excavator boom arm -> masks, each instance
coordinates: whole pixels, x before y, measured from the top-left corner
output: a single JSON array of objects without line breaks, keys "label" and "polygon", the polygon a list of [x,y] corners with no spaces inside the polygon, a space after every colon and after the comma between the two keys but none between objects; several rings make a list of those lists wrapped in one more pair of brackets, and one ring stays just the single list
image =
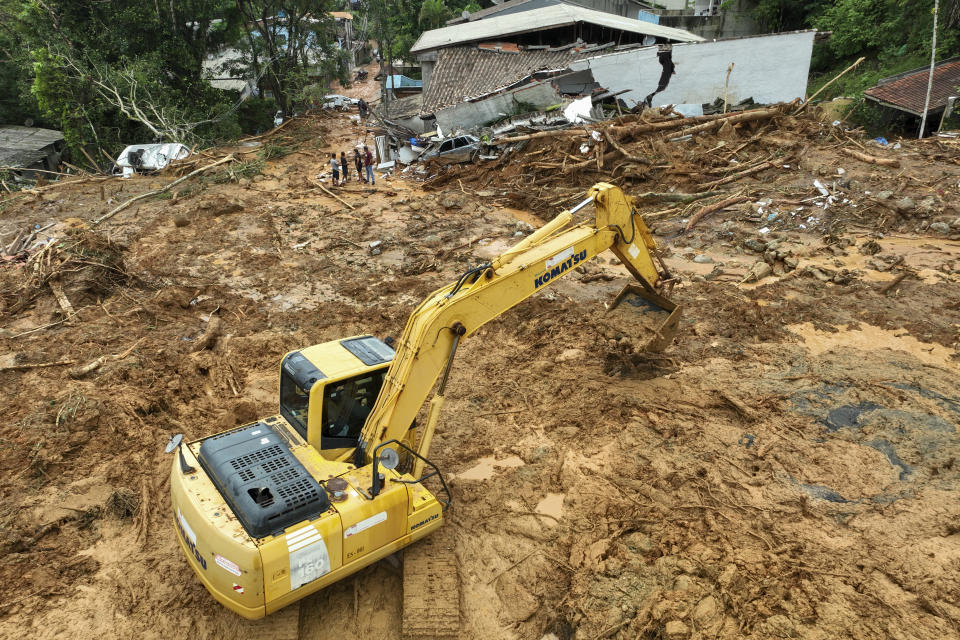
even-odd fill
[{"label": "excavator boom arm", "polygon": [[[452,351],[459,339],[471,335],[483,325],[605,250],[611,249],[646,290],[654,292],[663,280],[650,253],[656,245],[640,216],[634,213],[632,200],[613,185],[599,183],[588,194],[596,209],[596,221],[569,227],[573,213],[565,212],[489,264],[467,272],[457,282],[432,293],[410,316],[377,400],[365,424],[361,437],[361,448],[366,459],[381,442],[403,438],[452,355]],[[428,437],[420,452],[424,457],[430,441]]]}]

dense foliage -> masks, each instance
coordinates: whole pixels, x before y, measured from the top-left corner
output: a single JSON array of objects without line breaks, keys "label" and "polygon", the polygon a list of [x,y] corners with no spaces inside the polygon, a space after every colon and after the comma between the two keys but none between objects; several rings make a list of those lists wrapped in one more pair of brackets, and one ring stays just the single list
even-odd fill
[{"label": "dense foliage", "polygon": [[[346,74],[345,54],[336,47],[337,35],[327,12],[341,8],[334,0],[184,0],[166,3],[135,0],[0,0],[0,123],[20,124],[29,121],[63,131],[70,148],[85,147],[96,155],[98,148],[115,150],[124,144],[154,141],[209,142],[234,138],[243,132],[260,130],[270,125],[276,108],[290,112],[308,102],[312,90]],[[209,61],[215,58],[229,66],[216,75],[244,78],[265,96],[241,103],[239,91],[216,90],[210,83]]]},{"label": "dense foliage", "polygon": [[[822,75],[824,82],[862,55],[868,60],[856,73],[849,76],[832,88],[834,95],[859,93],[881,78],[929,63],[933,18],[934,0],[740,0],[752,9],[754,16],[767,31],[784,31],[812,28],[831,32],[830,38],[816,48],[812,69],[814,76]],[[937,58],[943,60],[960,54],[960,0],[941,0],[938,30]]]}]

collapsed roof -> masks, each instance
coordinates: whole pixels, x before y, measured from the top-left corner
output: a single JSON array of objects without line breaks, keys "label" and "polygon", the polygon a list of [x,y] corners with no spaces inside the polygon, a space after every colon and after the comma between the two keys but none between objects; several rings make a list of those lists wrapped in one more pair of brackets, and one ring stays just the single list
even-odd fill
[{"label": "collapsed roof", "polygon": [[46,158],[49,154],[47,148],[65,141],[62,132],[48,129],[10,125],[6,126],[0,126],[0,166],[17,167],[30,167]]},{"label": "collapsed roof", "polygon": [[596,54],[579,52],[572,49],[557,51],[543,50],[523,51],[515,50],[501,51],[475,47],[464,46],[441,49],[438,53],[437,62],[423,99],[423,113],[429,113],[461,102],[472,101],[503,90],[523,82],[538,72],[561,72],[573,61]]}]

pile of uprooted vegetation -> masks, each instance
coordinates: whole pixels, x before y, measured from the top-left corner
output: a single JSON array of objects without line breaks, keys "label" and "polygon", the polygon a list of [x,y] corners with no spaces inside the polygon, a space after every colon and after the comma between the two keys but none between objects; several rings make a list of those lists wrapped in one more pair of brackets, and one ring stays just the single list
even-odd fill
[{"label": "pile of uprooted vegetation", "polygon": [[0,269],[0,315],[13,315],[28,307],[46,291],[51,292],[65,315],[73,315],[76,308],[104,298],[117,286],[127,281],[129,277],[123,264],[123,248],[100,234],[86,229],[68,229],[61,238],[51,240],[29,250],[24,249]]},{"label": "pile of uprooted vegetation", "polygon": [[[454,165],[424,182],[425,189],[473,189],[477,195],[493,198],[514,207],[551,214],[583,197],[584,190],[598,181],[612,182],[634,194],[645,191],[637,200],[648,223],[669,218],[683,219],[687,229],[709,214],[730,207],[799,210],[817,208],[830,214],[816,216],[815,224],[846,211],[847,219],[869,219],[866,226],[887,229],[900,226],[914,218],[932,220],[950,206],[932,183],[909,173],[933,162],[958,161],[957,146],[946,140],[907,141],[894,145],[864,140],[861,131],[825,123],[790,103],[740,112],[683,118],[668,108],[645,111],[596,124],[516,135],[493,140],[501,150],[497,158],[477,165]],[[932,201],[918,203],[915,190],[933,186]],[[800,231],[805,218],[802,214],[795,225]],[[874,192],[863,189],[879,182]],[[830,225],[820,225],[826,233]]]}]

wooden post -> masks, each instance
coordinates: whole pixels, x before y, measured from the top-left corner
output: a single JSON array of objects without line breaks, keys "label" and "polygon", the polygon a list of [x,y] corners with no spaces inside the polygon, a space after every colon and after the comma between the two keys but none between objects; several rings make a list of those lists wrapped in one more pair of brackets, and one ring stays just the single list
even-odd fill
[{"label": "wooden post", "polygon": [[937,40],[937,28],[939,4],[939,0],[935,0],[932,43],[930,68],[928,78],[928,85],[925,100],[925,104],[918,136],[919,140],[923,138],[929,109],[935,65]]},{"label": "wooden post", "polygon": [[732,61],[728,68],[726,76],[723,113],[727,113],[728,107],[728,96],[729,82],[730,76],[735,65]]}]

